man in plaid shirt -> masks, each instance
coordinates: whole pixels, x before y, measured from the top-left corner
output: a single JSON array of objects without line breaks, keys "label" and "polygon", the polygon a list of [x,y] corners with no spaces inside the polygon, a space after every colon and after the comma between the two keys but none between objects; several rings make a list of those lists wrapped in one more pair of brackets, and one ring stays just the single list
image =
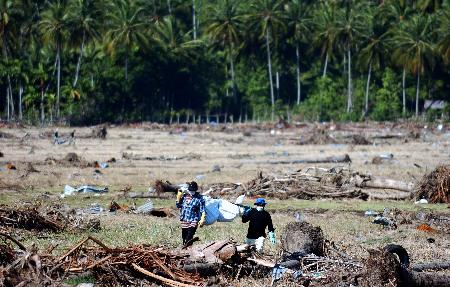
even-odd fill
[{"label": "man in plaid shirt", "polygon": [[180,216],[181,225],[182,229],[183,246],[191,240],[192,240],[198,227],[202,227],[204,225],[206,217],[205,206],[205,201],[202,195],[198,194],[198,186],[195,181],[188,183],[188,190],[185,194],[180,190],[178,191],[176,204],[177,208],[181,209]]}]

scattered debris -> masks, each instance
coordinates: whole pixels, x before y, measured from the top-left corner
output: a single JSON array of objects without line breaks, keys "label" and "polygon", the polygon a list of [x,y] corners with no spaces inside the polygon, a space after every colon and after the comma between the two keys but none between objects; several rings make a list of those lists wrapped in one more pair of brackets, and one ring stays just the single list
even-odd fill
[{"label": "scattered debris", "polygon": [[213,172],[221,172],[221,166],[217,164],[213,166],[212,171]]},{"label": "scattered debris", "polygon": [[186,160],[190,161],[191,160],[199,160],[201,159],[201,155],[192,153],[190,153],[180,156],[167,156],[163,155],[159,156],[146,156],[136,155],[132,153],[123,152],[122,154],[122,158],[124,159],[131,160],[137,160],[158,161],[169,161]]},{"label": "scattered debris", "polygon": [[393,160],[394,156],[393,154],[385,154],[387,155],[383,155],[375,156],[372,160],[372,164],[382,164],[386,162],[389,162]]},{"label": "scattered debris", "polygon": [[146,200],[148,201],[144,204],[138,207],[135,212],[139,214],[150,214],[150,213],[154,208],[153,202],[150,200]]},{"label": "scattered debris", "polygon": [[6,169],[11,170],[17,170],[16,166],[15,165],[11,163],[7,163],[6,165]]},{"label": "scattered debris", "polygon": [[105,140],[107,135],[108,134],[106,125],[102,125],[104,126],[95,127],[92,131],[91,133],[92,137],[97,138],[99,138]]},{"label": "scattered debris", "polygon": [[392,229],[396,229],[397,227],[396,223],[392,220],[391,219],[384,216],[376,216],[373,221],[374,224],[379,224]]},{"label": "scattered debris", "polygon": [[0,138],[9,139],[13,139],[18,138],[14,135],[6,132],[0,131]]},{"label": "scattered debris", "polygon": [[63,194],[64,196],[68,196],[72,195],[76,193],[105,193],[109,191],[108,187],[100,188],[86,185],[78,187],[79,188],[74,188],[68,185],[66,185],[64,189],[64,193]]},{"label": "scattered debris", "polygon": [[428,201],[425,199],[421,199],[417,201],[416,200],[415,204],[428,204]]},{"label": "scattered debris", "polygon": [[64,225],[53,220],[44,217],[38,212],[36,208],[32,207],[24,208],[11,208],[4,205],[0,205],[0,226],[8,228],[17,228],[29,230],[40,231],[45,230],[56,231],[60,231],[64,229]]},{"label": "scattered debris", "polygon": [[432,227],[427,224],[422,224],[420,225],[415,229],[422,231],[427,232],[435,232],[435,231]]}]

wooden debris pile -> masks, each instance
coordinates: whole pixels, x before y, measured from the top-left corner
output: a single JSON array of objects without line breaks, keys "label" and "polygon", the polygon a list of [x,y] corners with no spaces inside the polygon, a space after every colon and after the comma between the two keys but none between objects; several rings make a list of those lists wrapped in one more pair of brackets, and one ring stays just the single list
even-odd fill
[{"label": "wooden debris pile", "polygon": [[72,209],[67,206],[56,205],[45,207],[46,208],[36,205],[10,206],[0,205],[0,229],[9,231],[16,230],[25,230],[35,232],[45,231],[54,232],[60,232],[65,230],[76,231],[83,231],[85,230],[96,231],[100,230],[100,222],[98,218],[94,217],[85,216],[82,214],[77,214],[74,209]]},{"label": "wooden debris pile", "polygon": [[[7,286],[43,286],[59,286],[70,275],[89,272],[95,277],[96,283],[100,286],[142,286],[143,283],[150,284],[155,281],[166,286],[178,286],[182,287],[191,286],[200,286],[204,280],[198,275],[184,271],[179,265],[184,259],[182,256],[174,254],[161,248],[146,246],[132,246],[124,248],[109,248],[96,238],[88,237],[82,240],[61,256],[56,256],[49,253],[43,254],[34,250],[27,251],[23,245],[6,235],[7,239],[13,240],[20,247],[21,251],[14,254],[14,258],[10,258],[11,252],[0,257],[0,286]],[[13,250],[9,245],[0,245],[0,249]],[[88,246],[87,242],[94,242],[96,246]]]},{"label": "wooden debris pile", "polygon": [[[305,199],[320,198],[356,198],[367,199],[369,196],[369,190],[380,189],[394,190],[404,192],[411,192],[414,187],[414,183],[381,178],[365,174],[361,174],[342,167],[328,169],[324,168],[311,167],[305,169],[283,174],[272,174],[264,175],[261,171],[256,178],[244,184],[232,184],[221,189],[219,185],[211,185],[209,190],[212,196],[225,197],[228,195],[245,194],[249,196],[263,196],[282,199],[293,198]],[[370,193],[371,196],[376,198],[376,194]],[[409,195],[403,195],[404,198]]]},{"label": "wooden debris pile", "polygon": [[58,232],[56,231],[61,231],[65,228],[63,224],[46,217],[42,216],[35,207],[13,208],[4,205],[0,205],[0,227],[7,228],[15,228],[24,229],[32,231],[42,231],[44,230]]},{"label": "wooden debris pile", "polygon": [[75,167],[82,168],[95,167],[95,163],[86,161],[86,160],[76,154],[77,153],[69,152],[71,153],[67,153],[65,157],[60,159],[56,159],[52,157],[49,157],[45,159],[45,163],[52,165],[56,165],[55,164],[67,167]]},{"label": "wooden debris pile", "polygon": [[416,200],[424,198],[428,200],[428,202],[433,203],[450,203],[450,166],[446,165],[441,165],[434,170],[430,173],[425,175],[418,183],[415,192],[415,196]]}]

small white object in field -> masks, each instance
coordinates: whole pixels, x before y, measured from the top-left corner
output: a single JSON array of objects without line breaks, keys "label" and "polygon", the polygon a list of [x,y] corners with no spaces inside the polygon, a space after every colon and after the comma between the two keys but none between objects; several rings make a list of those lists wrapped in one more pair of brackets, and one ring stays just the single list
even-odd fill
[{"label": "small white object in field", "polygon": [[417,201],[416,200],[415,204],[428,204],[428,201],[425,199],[421,199]]}]

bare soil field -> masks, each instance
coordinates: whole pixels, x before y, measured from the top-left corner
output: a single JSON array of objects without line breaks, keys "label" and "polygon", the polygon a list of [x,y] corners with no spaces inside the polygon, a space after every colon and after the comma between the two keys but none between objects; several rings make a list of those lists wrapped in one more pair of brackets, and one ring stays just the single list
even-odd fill
[{"label": "bare soil field", "polygon": [[[264,176],[290,174],[310,168],[339,169],[376,177],[411,183],[416,186],[423,176],[439,166],[450,163],[450,127],[415,125],[332,125],[311,124],[295,127],[265,127],[237,125],[212,129],[198,126],[168,127],[139,125],[126,127],[108,127],[106,139],[94,137],[91,128],[76,128],[74,143],[53,144],[53,129],[25,128],[1,128],[0,144],[0,204],[10,207],[31,204],[46,207],[63,206],[88,219],[96,218],[102,227],[98,230],[86,229],[75,231],[52,232],[48,231],[30,232],[8,229],[9,234],[28,247],[34,244],[40,249],[60,255],[85,237],[91,235],[110,247],[122,247],[144,244],[169,248],[181,248],[181,233],[174,203],[175,195],[170,193],[151,199],[155,207],[172,208],[174,216],[165,218],[121,212],[107,212],[111,200],[129,208],[145,203],[147,199],[129,194],[148,194],[158,180],[179,184],[196,179],[202,192],[219,183],[231,183],[244,184],[258,177],[260,171]],[[284,227],[300,216],[303,220],[321,228],[327,242],[353,260],[364,261],[369,255],[368,250],[381,248],[389,244],[401,244],[409,253],[411,264],[430,262],[448,262],[450,258],[450,207],[448,203],[415,204],[410,192],[369,187],[364,189],[367,198],[316,198],[309,200],[302,198],[275,199],[269,196],[267,209],[272,215],[278,239]],[[197,234],[202,243],[221,240],[230,240],[238,244],[244,242],[247,227],[238,219],[230,223],[218,223],[200,229]],[[262,276],[223,276],[224,286],[263,286],[271,283],[270,272]],[[89,185],[108,188],[108,192],[100,194],[87,193],[62,197],[66,185],[74,186]],[[64,284],[74,286],[84,281],[97,282],[96,274],[85,274],[64,279]],[[363,215],[368,210],[383,214],[394,222],[396,227],[373,223],[373,217]],[[327,267],[317,265],[317,269],[323,268],[322,277],[312,278],[306,286],[351,286],[347,285],[325,285]],[[280,258],[281,246],[267,244],[266,259],[276,261]],[[321,162],[321,159],[348,155],[350,162]],[[59,135],[67,138],[73,129],[59,127]],[[289,280],[277,286],[300,286],[300,281]],[[95,205],[106,211],[94,214],[87,211]],[[255,194],[243,201],[247,205],[253,205]],[[436,275],[450,275],[446,270],[429,272]],[[224,197],[234,199],[238,194],[230,194]],[[108,163],[108,168],[102,168],[102,163]],[[429,229],[420,228],[425,224]],[[393,200],[400,195],[401,200]]]}]

